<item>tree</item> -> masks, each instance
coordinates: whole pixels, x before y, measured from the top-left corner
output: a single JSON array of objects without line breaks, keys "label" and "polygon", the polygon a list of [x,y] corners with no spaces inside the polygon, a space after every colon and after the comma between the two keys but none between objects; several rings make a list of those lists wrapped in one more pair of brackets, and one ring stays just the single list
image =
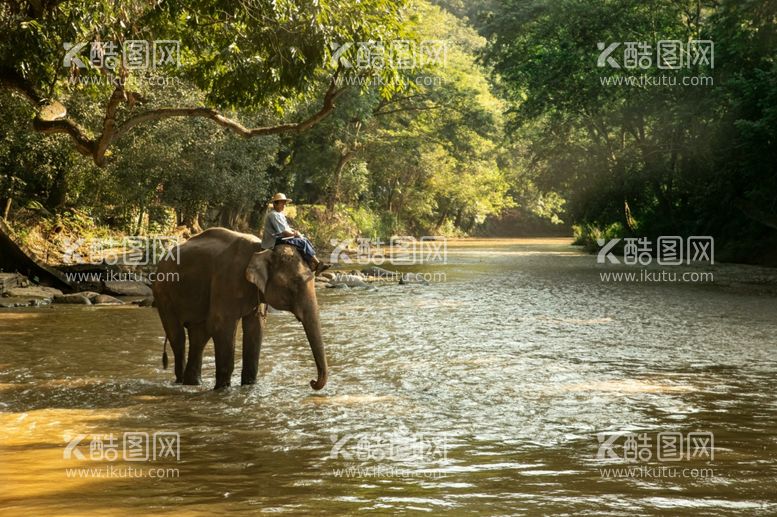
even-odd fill
[{"label": "tree", "polygon": [[[720,239],[722,255],[737,260],[754,260],[750,250],[767,248],[777,242],[777,235],[764,223],[774,220],[774,145],[775,118],[765,99],[774,99],[775,28],[773,23],[777,2],[713,2],[704,0],[637,2],[515,0],[501,3],[483,30],[490,40],[484,58],[494,66],[495,78],[510,101],[510,126],[517,149],[525,150],[522,175],[544,192],[555,192],[565,199],[569,218],[582,226],[623,235],[712,235]],[[614,42],[644,42],[655,47],[658,40],[677,40],[687,45],[693,40],[713,40],[715,51],[714,62],[696,61],[675,71],[653,66],[635,71],[597,66],[598,44]],[[693,77],[705,77],[715,84],[699,87],[682,82]],[[627,81],[638,73],[655,83],[630,85]],[[676,81],[676,85],[654,86],[658,79]]]},{"label": "tree", "polygon": [[[104,166],[110,146],[145,123],[169,118],[196,117],[208,119],[242,136],[251,137],[303,131],[317,124],[333,110],[336,100],[346,88],[337,85],[345,71],[332,52],[347,42],[400,38],[403,2],[384,0],[348,0],[309,2],[298,0],[245,0],[148,3],[140,0],[125,2],[52,1],[44,2],[22,1],[3,4],[0,8],[0,28],[6,36],[0,45],[0,86],[19,93],[38,110],[32,126],[41,133],[67,133],[80,153],[91,157],[98,166]],[[145,41],[174,40],[180,42],[180,66],[163,68],[164,74],[205,91],[205,106],[169,106],[175,97],[150,98],[156,75],[133,69],[131,59],[113,53],[136,40]],[[321,105],[298,122],[249,127],[222,113],[221,109],[254,109],[272,107],[279,115],[304,98],[317,94],[321,96]],[[76,113],[65,108],[71,99],[80,96],[101,100],[101,113]],[[90,41],[98,65],[79,66],[86,57],[73,52]],[[362,70],[358,73],[392,75],[390,66],[379,71]],[[384,91],[389,94],[395,81],[388,81]],[[63,54],[72,66],[63,68]]]}]

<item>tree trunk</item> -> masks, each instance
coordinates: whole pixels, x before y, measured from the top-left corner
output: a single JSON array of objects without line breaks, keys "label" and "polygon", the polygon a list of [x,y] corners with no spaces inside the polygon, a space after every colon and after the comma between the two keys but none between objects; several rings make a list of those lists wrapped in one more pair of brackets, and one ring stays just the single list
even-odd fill
[{"label": "tree trunk", "polygon": [[133,232],[134,235],[140,235],[141,233],[143,220],[145,213],[145,205],[141,204],[135,230]]},{"label": "tree trunk", "polygon": [[184,226],[190,230],[193,235],[202,232],[202,227],[200,223],[200,218],[199,209],[188,207],[183,207],[178,212],[178,226]]},{"label": "tree trunk", "polygon": [[37,283],[68,291],[73,290],[65,275],[55,269],[51,268],[37,258],[31,251],[16,243],[16,239],[12,230],[6,225],[4,221],[0,220],[0,270],[19,272]]},{"label": "tree trunk", "polygon": [[445,220],[448,216],[448,212],[449,212],[448,208],[444,208],[446,209],[441,210],[441,213],[436,225],[436,229],[439,230],[442,226],[444,224]]},{"label": "tree trunk", "polygon": [[350,160],[353,154],[351,151],[346,151],[340,155],[334,174],[334,184],[329,193],[326,206],[327,208],[327,212],[332,213],[336,204],[339,200],[342,177],[342,172],[347,164]]},{"label": "tree trunk", "polygon": [[47,208],[57,211],[64,206],[67,200],[67,191],[68,193],[66,173],[64,171],[60,170],[57,174],[54,180],[46,202]]}]

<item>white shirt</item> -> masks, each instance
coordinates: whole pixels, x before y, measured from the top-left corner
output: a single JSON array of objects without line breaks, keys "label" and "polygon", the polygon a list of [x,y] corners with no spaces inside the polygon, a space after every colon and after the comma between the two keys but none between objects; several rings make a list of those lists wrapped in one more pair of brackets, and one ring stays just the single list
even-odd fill
[{"label": "white shirt", "polygon": [[291,231],[291,229],[284,214],[273,209],[270,209],[265,220],[262,242],[261,244],[263,249],[273,249],[277,238],[281,237],[284,231]]}]

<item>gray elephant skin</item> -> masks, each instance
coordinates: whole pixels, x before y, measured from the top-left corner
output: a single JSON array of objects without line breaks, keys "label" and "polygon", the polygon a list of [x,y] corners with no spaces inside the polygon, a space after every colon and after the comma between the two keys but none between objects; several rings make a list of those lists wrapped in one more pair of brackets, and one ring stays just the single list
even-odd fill
[{"label": "gray elephant skin", "polygon": [[[317,368],[317,379],[309,382],[314,391],[322,389],[327,382],[328,368],[321,332],[313,273],[295,248],[281,244],[273,250],[262,251],[258,237],[221,228],[211,228],[193,237],[173,251],[158,267],[158,281],[153,284],[152,289],[162,324],[174,355],[176,382],[191,385],[201,384],[202,351],[211,337],[214,342],[216,365],[216,389],[229,386],[234,367],[235,340],[238,323],[242,324],[243,335],[241,385],[255,384],[258,371],[258,364],[265,323],[262,304],[268,304],[277,309],[291,312],[303,325]],[[189,342],[188,359],[184,357],[187,333]],[[166,365],[166,346],[163,361]]]}]

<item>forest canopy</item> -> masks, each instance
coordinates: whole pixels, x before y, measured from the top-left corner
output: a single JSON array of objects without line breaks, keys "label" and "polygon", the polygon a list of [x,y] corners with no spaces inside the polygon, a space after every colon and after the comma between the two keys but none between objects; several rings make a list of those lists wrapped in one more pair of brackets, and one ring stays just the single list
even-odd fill
[{"label": "forest canopy", "polygon": [[[619,236],[712,235],[720,258],[749,262],[777,260],[777,190],[775,133],[777,129],[776,1],[711,1],[507,0],[499,2],[351,0],[100,2],[43,0],[6,2],[0,9],[0,215],[16,226],[76,224],[138,234],[220,225],[256,233],[268,198],[284,190],[300,204],[296,215],[321,243],[334,236],[388,236],[398,233],[461,235],[500,230],[517,236],[533,228],[571,233],[573,227],[581,243]],[[666,41],[680,43],[684,65],[673,67],[655,52]],[[703,41],[712,53],[691,58]]]}]

